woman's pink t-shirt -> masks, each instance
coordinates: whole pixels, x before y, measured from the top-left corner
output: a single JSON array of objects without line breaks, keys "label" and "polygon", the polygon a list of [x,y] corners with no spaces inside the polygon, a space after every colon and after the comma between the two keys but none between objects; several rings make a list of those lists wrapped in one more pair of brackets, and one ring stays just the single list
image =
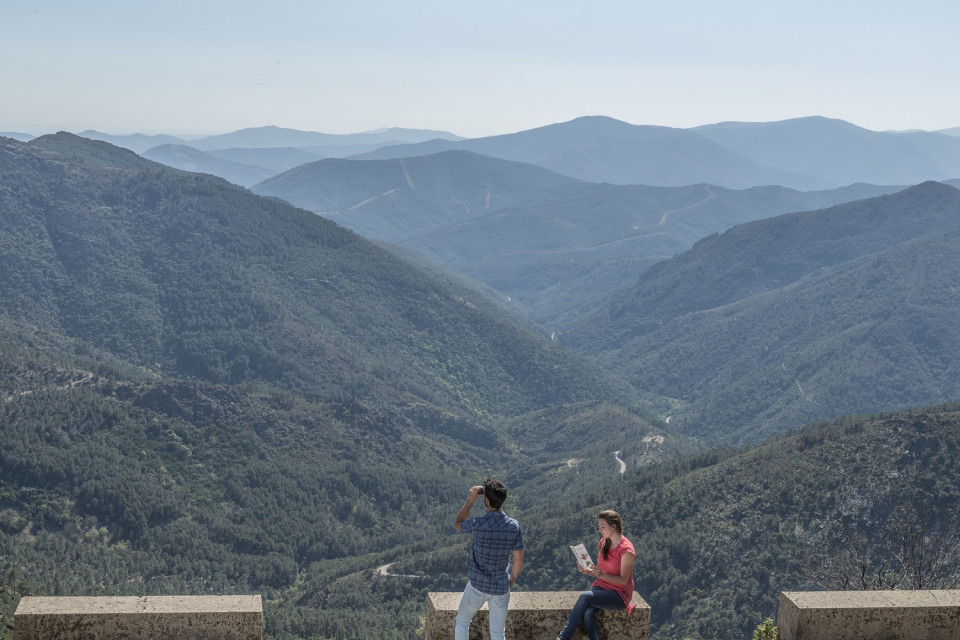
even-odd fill
[{"label": "woman's pink t-shirt", "polygon": [[[620,576],[621,566],[621,559],[624,554],[630,554],[636,557],[636,553],[633,544],[623,535],[619,544],[609,550],[608,558],[604,559],[602,551],[603,538],[598,544],[598,557],[597,564],[603,574]],[[598,578],[592,585],[602,588],[616,591],[622,598],[627,608],[628,612],[632,612],[634,607],[631,603],[634,587],[633,574],[625,585],[615,585]]]}]

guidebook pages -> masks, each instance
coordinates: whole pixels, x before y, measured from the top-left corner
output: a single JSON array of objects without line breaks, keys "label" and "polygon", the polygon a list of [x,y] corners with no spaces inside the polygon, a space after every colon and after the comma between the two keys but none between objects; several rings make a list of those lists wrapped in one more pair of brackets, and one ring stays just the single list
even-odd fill
[{"label": "guidebook pages", "polygon": [[594,566],[592,559],[584,544],[578,544],[576,545],[571,545],[570,548],[574,554],[579,565],[587,570]]}]

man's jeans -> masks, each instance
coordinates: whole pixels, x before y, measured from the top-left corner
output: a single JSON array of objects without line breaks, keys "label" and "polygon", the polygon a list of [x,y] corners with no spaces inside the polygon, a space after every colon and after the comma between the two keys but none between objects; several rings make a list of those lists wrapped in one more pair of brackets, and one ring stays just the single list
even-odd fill
[{"label": "man's jeans", "polygon": [[575,632],[578,625],[582,622],[586,634],[590,640],[600,640],[599,629],[595,617],[596,610],[621,610],[627,608],[621,596],[615,591],[592,586],[591,591],[585,591],[581,593],[569,616],[567,624],[558,636],[563,640],[569,640]]},{"label": "man's jeans", "polygon": [[455,630],[455,640],[468,640],[470,624],[474,616],[484,603],[488,601],[490,634],[491,640],[505,640],[505,625],[508,605],[510,598],[510,591],[500,595],[492,595],[483,593],[475,589],[468,581],[459,604]]}]

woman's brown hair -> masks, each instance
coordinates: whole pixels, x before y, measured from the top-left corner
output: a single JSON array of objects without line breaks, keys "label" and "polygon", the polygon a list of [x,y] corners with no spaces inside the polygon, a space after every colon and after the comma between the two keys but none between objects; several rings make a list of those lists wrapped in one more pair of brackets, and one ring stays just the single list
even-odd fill
[{"label": "woman's brown hair", "polygon": [[[598,513],[598,518],[606,521],[608,525],[609,525],[615,529],[617,533],[622,535],[622,520],[620,516],[616,511],[610,510],[605,510]],[[611,546],[612,542],[610,538],[606,538],[602,551],[604,559],[608,559],[609,550]]]}]

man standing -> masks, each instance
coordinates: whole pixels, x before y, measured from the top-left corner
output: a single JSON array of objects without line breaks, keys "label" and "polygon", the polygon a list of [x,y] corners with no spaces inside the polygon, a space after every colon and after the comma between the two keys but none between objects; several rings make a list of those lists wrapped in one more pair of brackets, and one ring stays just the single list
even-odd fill
[{"label": "man standing", "polygon": [[[522,568],[524,543],[519,523],[502,512],[501,507],[507,496],[507,487],[499,480],[488,478],[482,486],[471,487],[467,500],[456,516],[454,526],[460,532],[473,534],[467,584],[460,601],[455,630],[455,640],[468,640],[470,623],[484,602],[488,602],[490,634],[491,640],[504,640],[507,610],[510,597],[510,589],[516,581]],[[468,519],[473,504],[482,494],[487,510],[485,515]]]}]

